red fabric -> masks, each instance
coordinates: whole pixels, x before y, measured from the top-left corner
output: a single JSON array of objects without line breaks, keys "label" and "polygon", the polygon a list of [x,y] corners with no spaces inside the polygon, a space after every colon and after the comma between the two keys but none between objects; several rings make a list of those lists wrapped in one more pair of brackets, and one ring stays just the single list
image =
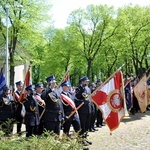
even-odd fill
[{"label": "red fabric", "polygon": [[107,124],[109,128],[111,131],[115,129],[119,126],[121,120],[124,116],[125,113],[124,108],[124,93],[122,72],[120,70],[114,77],[109,80],[106,84],[93,94],[92,93],[91,97],[93,101],[98,107],[102,113],[103,114],[103,118]]},{"label": "red fabric", "polygon": [[25,80],[22,91],[20,96],[19,100],[21,103],[26,96],[25,88],[30,85],[30,71],[28,69],[28,72],[26,74]]},{"label": "red fabric", "polygon": [[74,102],[67,96],[63,94],[60,94],[62,100],[63,100],[68,104],[74,109],[76,108]]}]

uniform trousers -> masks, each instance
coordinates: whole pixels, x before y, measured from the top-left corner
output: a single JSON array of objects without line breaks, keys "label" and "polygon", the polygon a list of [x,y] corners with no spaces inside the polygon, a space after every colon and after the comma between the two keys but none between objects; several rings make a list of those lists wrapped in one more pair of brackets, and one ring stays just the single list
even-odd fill
[{"label": "uniform trousers", "polygon": [[27,134],[26,132],[26,137],[29,137],[33,135],[37,135],[37,132],[38,126],[34,126],[26,125],[26,130]]},{"label": "uniform trousers", "polygon": [[57,122],[47,121],[46,123],[45,121],[45,126],[46,130],[51,131],[49,132],[53,132],[59,135],[60,133],[61,126],[61,122]]},{"label": "uniform trousers", "polygon": [[76,117],[75,119],[73,115],[72,117],[67,120],[64,124],[63,126],[64,128],[63,127],[63,132],[68,135],[69,135],[69,131],[71,126],[72,125],[75,131],[76,132],[80,131],[81,127],[80,123],[80,119]]},{"label": "uniform trousers", "polygon": [[81,126],[81,130],[80,135],[81,135],[86,138],[88,130],[89,130],[90,118],[91,118],[90,113],[79,113],[79,115]]}]

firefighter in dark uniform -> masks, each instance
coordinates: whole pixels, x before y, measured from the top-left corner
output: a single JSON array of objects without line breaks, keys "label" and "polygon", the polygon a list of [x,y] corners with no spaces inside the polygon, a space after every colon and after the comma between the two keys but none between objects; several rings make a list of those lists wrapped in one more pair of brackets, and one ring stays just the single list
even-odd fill
[{"label": "firefighter in dark uniform", "polygon": [[[79,132],[81,129],[80,121],[78,113],[76,112],[69,118],[67,120],[67,118],[72,112],[72,110],[73,112],[75,108],[72,107],[62,99],[64,111],[66,119],[65,123],[63,125],[63,131],[68,137],[69,135],[69,133],[71,125],[72,125],[75,131],[75,132]],[[70,84],[66,81],[65,81],[61,84],[62,90],[61,94],[63,94],[70,98],[70,99],[74,105],[75,107],[75,104],[72,98],[73,98],[71,92],[69,92],[69,88]]]},{"label": "firefighter in dark uniform", "polygon": [[36,89],[35,97],[38,103],[39,111],[40,119],[40,123],[38,127],[38,135],[41,135],[44,131],[44,121],[43,114],[45,110],[45,102],[46,101],[42,100],[41,96],[42,92],[44,89],[43,84],[41,83],[39,83],[35,85],[35,91]]},{"label": "firefighter in dark uniform", "polygon": [[93,143],[89,141],[85,138],[87,138],[87,134],[89,129],[90,118],[91,110],[91,101],[88,97],[88,92],[85,87],[88,85],[89,81],[88,77],[84,76],[86,77],[82,77],[79,82],[80,82],[80,84],[77,89],[76,87],[75,102],[77,108],[82,102],[84,102],[83,106],[78,110],[81,126],[81,130],[80,134],[84,140],[83,139],[83,144],[86,145],[91,144]]},{"label": "firefighter in dark uniform", "polygon": [[46,104],[44,116],[44,121],[46,130],[47,130],[54,133],[58,135],[60,134],[61,124],[61,123],[64,118],[64,113],[63,109],[62,102],[59,95],[58,94],[56,88],[56,81],[54,76],[51,76],[46,79],[47,83],[47,85],[46,89],[42,94],[42,99],[44,99]]},{"label": "firefighter in dark uniform", "polygon": [[[95,123],[97,112],[97,108],[96,104],[91,101],[91,109],[92,113],[91,111],[91,117],[89,129],[90,132],[98,131],[99,130],[95,128]],[[89,87],[91,91],[92,94],[94,90],[95,90],[96,86],[94,83],[91,83],[90,85],[89,83]]]},{"label": "firefighter in dark uniform", "polygon": [[12,134],[14,121],[15,119],[15,103],[13,97],[10,93],[10,87],[8,86],[4,86],[3,88],[3,92],[0,96],[0,125],[2,130],[5,134],[7,136],[11,134]]},{"label": "firefighter in dark uniform", "polygon": [[25,117],[26,133],[26,137],[29,137],[33,135],[37,135],[37,131],[39,123],[40,123],[39,116],[38,104],[36,98],[35,100],[34,93],[33,95],[34,89],[35,87],[33,85],[29,85],[31,86],[26,87],[27,95],[25,99],[24,97],[23,103],[25,108],[26,114],[25,112]]},{"label": "firefighter in dark uniform", "polygon": [[17,128],[17,133],[20,134],[21,133],[21,129],[23,121],[23,116],[21,114],[22,107],[22,103],[20,103],[20,96],[22,89],[23,85],[21,81],[19,81],[14,84],[16,84],[16,88],[17,88],[13,95],[14,97],[14,98],[16,105],[16,114]]}]

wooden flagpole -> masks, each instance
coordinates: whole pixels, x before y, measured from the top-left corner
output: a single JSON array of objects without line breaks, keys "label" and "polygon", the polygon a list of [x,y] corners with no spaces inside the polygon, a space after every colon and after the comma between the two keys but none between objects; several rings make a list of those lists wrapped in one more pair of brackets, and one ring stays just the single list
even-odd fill
[{"label": "wooden flagpole", "polygon": [[67,74],[71,68],[71,66],[68,66],[67,70],[62,78],[60,82],[57,86],[57,88],[59,88]]},{"label": "wooden flagpole", "polygon": [[102,84],[95,89],[88,97],[90,97],[94,95],[95,93],[96,92],[102,88],[105,84],[109,82],[109,80],[113,78],[122,68],[125,64],[124,64],[120,67],[110,76],[103,82],[102,83]]},{"label": "wooden flagpole", "polygon": [[139,80],[137,84],[136,82],[136,84],[133,88],[133,91],[136,86],[141,80],[144,76],[150,69],[150,66],[145,72],[145,74],[144,72],[142,76]]},{"label": "wooden flagpole", "polygon": [[[83,101],[75,110],[71,112],[72,113],[68,116],[68,120],[75,112],[77,112],[78,109],[81,108],[84,103]],[[61,125],[62,125],[66,122],[65,119]]]}]

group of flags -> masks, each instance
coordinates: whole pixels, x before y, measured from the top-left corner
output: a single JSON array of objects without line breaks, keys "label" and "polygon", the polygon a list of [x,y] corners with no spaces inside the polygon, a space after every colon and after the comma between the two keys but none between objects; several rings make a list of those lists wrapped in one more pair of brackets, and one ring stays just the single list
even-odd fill
[{"label": "group of flags", "polygon": [[[150,104],[150,88],[147,88],[147,82],[148,79],[145,73],[142,78],[139,81],[134,87],[133,90],[131,84],[131,80],[127,81],[124,85],[123,75],[121,71],[119,70],[118,70],[103,83],[90,95],[89,96],[91,99],[97,106],[102,113],[104,119],[110,130],[111,131],[112,131],[119,127],[121,120],[125,117],[125,113],[126,109],[129,110],[132,106],[132,89],[138,101],[141,112],[144,112],[149,104]],[[30,72],[28,68],[25,78],[22,91],[21,93],[20,100],[21,101],[25,95],[25,87],[27,87],[30,83]],[[2,88],[6,85],[5,78],[3,71],[4,70],[1,70],[0,77],[0,93],[2,92]],[[66,96],[62,94],[61,93],[61,98],[66,102],[75,110],[76,108],[74,104],[71,99],[70,99]],[[64,81],[68,81],[70,83],[70,87],[71,89],[71,84],[69,75],[67,74],[64,80]]]},{"label": "group of flags", "polygon": [[131,79],[124,84],[122,72],[121,71],[117,71],[113,76],[111,79],[109,79],[107,83],[97,88],[96,91],[91,94],[92,101],[96,104],[102,113],[103,114],[103,118],[111,131],[112,131],[118,127],[121,121],[125,116],[125,113],[126,111],[131,109],[133,103],[132,100],[132,92],[134,92],[135,96],[137,99],[140,109],[142,113],[145,112],[147,107],[150,103],[150,88],[148,88],[147,83],[148,78],[145,73],[142,77],[132,89],[131,83],[132,81]]}]

